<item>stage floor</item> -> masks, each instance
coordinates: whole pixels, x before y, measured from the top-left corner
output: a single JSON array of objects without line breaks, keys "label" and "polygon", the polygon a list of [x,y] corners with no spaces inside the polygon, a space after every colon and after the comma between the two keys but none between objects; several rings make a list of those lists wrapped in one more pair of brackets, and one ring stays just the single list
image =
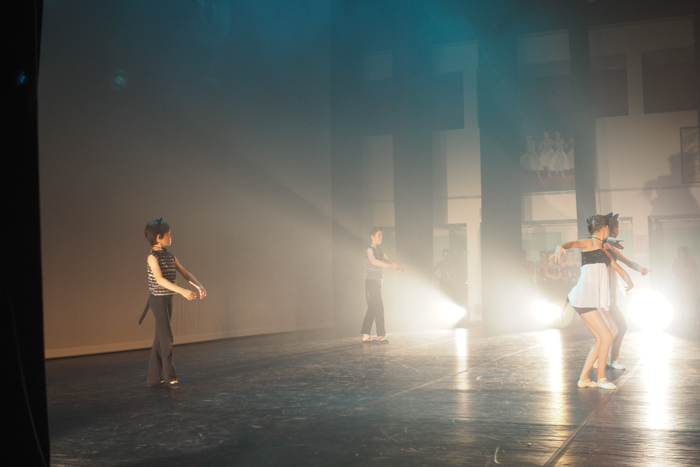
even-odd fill
[{"label": "stage floor", "polygon": [[182,389],[149,389],[145,383],[148,350],[46,361],[52,466],[220,466],[493,465],[540,466],[544,465],[667,466],[700,464],[700,341],[666,334],[629,333],[621,351],[627,371],[607,370],[608,378],[619,386],[617,391],[577,388],[576,382],[592,338],[577,328],[488,337],[478,326],[470,329],[390,335],[390,345],[361,344],[358,337],[339,337],[310,333],[236,339],[175,347],[175,358]]}]

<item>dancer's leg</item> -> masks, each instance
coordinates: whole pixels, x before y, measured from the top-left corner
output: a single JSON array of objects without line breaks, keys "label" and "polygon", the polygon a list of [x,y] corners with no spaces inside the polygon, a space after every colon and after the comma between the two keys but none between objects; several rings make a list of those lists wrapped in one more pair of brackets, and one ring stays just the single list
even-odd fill
[{"label": "dancer's leg", "polygon": [[[603,308],[602,312],[610,330],[613,336],[613,342],[615,341],[615,337],[618,335],[619,329],[616,319],[614,318],[614,314],[612,314],[607,310]],[[610,359],[609,356],[606,356],[606,365],[609,366],[608,362],[611,362],[615,359]],[[599,361],[596,359],[594,363],[593,368],[598,368]]]},{"label": "dancer's leg", "polygon": [[361,331],[364,341],[370,338],[372,325],[376,320],[377,334],[379,336],[385,335],[384,324],[384,316],[383,303],[381,295],[381,283],[373,280],[366,280],[366,299],[368,307],[362,326]]},{"label": "dancer's leg", "polygon": [[[599,351],[600,343],[600,337],[597,333],[594,328],[593,329],[584,318],[584,322],[589,329],[593,335],[595,339],[594,345],[590,348],[582,370],[580,376],[579,381],[585,381],[590,379],[590,373],[593,368],[594,363],[597,359]],[[585,315],[581,315],[582,317]]]},{"label": "dancer's leg", "polygon": [[[597,356],[599,363],[605,362],[613,340],[613,336],[602,317],[599,313],[592,311],[581,315],[584,322],[594,336],[596,341],[594,351],[587,359],[582,373],[582,377],[586,377],[592,368],[594,359]],[[597,370],[598,374],[598,380],[602,379],[606,377],[605,372],[606,365],[600,363]]]},{"label": "dancer's leg", "polygon": [[162,380],[166,383],[173,381],[177,381],[177,374],[173,362],[173,337],[171,328],[172,310],[172,295],[164,296],[157,296],[149,295],[149,304],[156,322],[154,341],[149,362],[149,367],[147,375],[147,384],[150,386],[155,386]]},{"label": "dancer's leg", "polygon": [[615,303],[611,303],[610,309],[608,315],[612,317],[617,326],[617,333],[613,333],[614,337],[611,349],[611,362],[615,361],[619,362],[620,358],[620,349],[628,327],[627,321],[619,308]]}]

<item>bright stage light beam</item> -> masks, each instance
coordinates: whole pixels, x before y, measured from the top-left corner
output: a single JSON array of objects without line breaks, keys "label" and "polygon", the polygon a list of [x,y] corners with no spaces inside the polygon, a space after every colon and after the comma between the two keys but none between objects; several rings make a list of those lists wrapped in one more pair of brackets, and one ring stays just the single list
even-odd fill
[{"label": "bright stage light beam", "polygon": [[534,316],[537,321],[543,324],[551,324],[555,322],[560,318],[561,312],[561,308],[544,300],[538,300],[532,303],[531,308],[532,315]]},{"label": "bright stage light beam", "polygon": [[538,323],[555,328],[563,328],[569,325],[573,319],[573,313],[571,307],[568,307],[563,313],[561,305],[555,304],[543,299],[532,301],[530,308],[530,313]]},{"label": "bright stage light beam", "polygon": [[548,302],[543,300],[539,300],[532,304],[531,309],[533,316],[541,323],[545,324],[549,324],[554,322],[560,317],[561,311],[560,307],[558,307]]},{"label": "bright stage light beam", "polygon": [[661,294],[647,289],[641,290],[633,290],[627,298],[627,302],[626,306],[627,312],[632,320],[643,329],[648,330],[661,330],[667,327],[673,319],[674,311],[672,304]]},{"label": "bright stage light beam", "polygon": [[435,313],[438,323],[442,326],[450,327],[456,324],[466,316],[466,309],[447,299],[442,299],[435,305]]}]

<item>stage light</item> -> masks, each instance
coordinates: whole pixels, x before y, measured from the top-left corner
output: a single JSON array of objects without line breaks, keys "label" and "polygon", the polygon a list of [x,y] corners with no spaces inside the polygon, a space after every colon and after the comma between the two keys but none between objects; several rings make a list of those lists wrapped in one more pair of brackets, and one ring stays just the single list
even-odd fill
[{"label": "stage light", "polygon": [[554,322],[560,318],[561,308],[546,301],[541,299],[534,302],[531,306],[531,312],[538,322],[545,324],[550,324]]},{"label": "stage light", "polygon": [[625,307],[631,319],[644,330],[661,330],[668,326],[673,319],[674,311],[673,307],[669,301],[661,294],[647,289],[638,290],[634,289],[628,296],[625,301]]},{"label": "stage light", "polygon": [[553,303],[541,298],[533,301],[530,307],[531,314],[538,323],[555,328],[563,328],[569,325],[573,319],[573,312],[570,306],[568,307],[562,313],[562,305]]},{"label": "stage light", "polygon": [[444,326],[453,326],[455,325],[466,316],[466,311],[464,307],[462,307],[447,299],[442,299],[435,305],[435,313],[437,321]]}]

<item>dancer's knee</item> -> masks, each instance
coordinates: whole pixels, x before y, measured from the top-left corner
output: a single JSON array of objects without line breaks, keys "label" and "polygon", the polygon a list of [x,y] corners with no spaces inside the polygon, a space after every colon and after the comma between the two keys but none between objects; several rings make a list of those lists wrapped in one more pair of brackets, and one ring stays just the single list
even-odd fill
[{"label": "dancer's knee", "polygon": [[601,333],[600,337],[601,341],[601,345],[609,346],[612,345],[613,340],[614,338],[612,332],[606,329],[606,331]]},{"label": "dancer's knee", "polygon": [[624,320],[623,320],[619,323],[618,324],[618,331],[617,335],[622,336],[625,334],[628,329],[628,325],[626,321]]}]

